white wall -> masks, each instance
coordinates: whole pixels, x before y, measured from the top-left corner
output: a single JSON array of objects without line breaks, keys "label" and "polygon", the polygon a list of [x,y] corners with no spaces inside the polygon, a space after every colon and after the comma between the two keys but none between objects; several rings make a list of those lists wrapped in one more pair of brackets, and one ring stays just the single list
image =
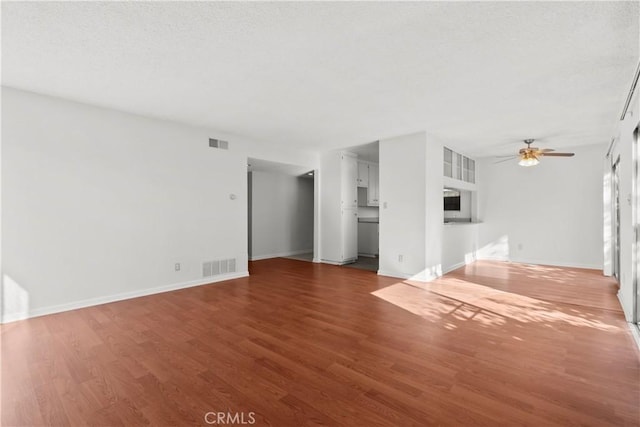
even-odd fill
[{"label": "white wall", "polygon": [[480,160],[479,201],[479,220],[483,222],[479,227],[479,257],[503,259],[519,262],[601,269],[603,264],[602,193],[603,157],[607,147],[604,142],[602,145],[565,149],[577,153],[573,158],[543,158],[539,165],[527,168],[519,166],[516,161],[495,164],[495,159],[488,158]]},{"label": "white wall", "polygon": [[[620,289],[618,295],[627,320],[631,322],[634,321],[633,305],[634,301],[634,281],[635,269],[640,268],[638,265],[633,265],[634,259],[639,262],[638,255],[634,253],[634,223],[638,224],[640,213],[636,207],[634,213],[633,186],[634,151],[633,146],[633,132],[640,123],[640,87],[636,87],[635,93],[624,121],[618,121],[616,140],[609,158],[605,161],[606,167],[604,172],[605,182],[610,179],[610,168],[615,160],[620,157],[619,171],[620,219]],[[614,245],[611,237],[614,230],[610,227],[612,223],[611,219],[614,214],[610,201],[605,198],[604,204],[605,220],[605,249]],[[607,262],[609,268],[606,273],[610,275],[612,259],[608,257]],[[611,251],[605,250],[605,256],[613,257]],[[635,153],[636,159],[640,159],[640,153]]]},{"label": "white wall", "polygon": [[325,260],[337,260],[342,259],[342,232],[341,211],[342,189],[342,179],[341,158],[342,154],[339,150],[322,153],[320,161],[321,165],[320,170],[320,175],[314,178],[319,182],[320,196],[320,222],[321,226],[320,231],[320,255],[315,255],[316,261]]},{"label": "white wall", "polygon": [[443,145],[434,137],[421,132],[383,140],[379,142],[380,172],[380,237],[379,274],[422,281],[432,280],[442,274],[443,178]]},{"label": "white wall", "polygon": [[476,260],[476,252],[478,248],[478,224],[464,223],[454,224],[447,224],[443,226],[442,249],[442,267],[443,273],[446,273]]},{"label": "white wall", "polygon": [[[379,273],[388,276],[408,278],[414,276],[423,276],[425,268],[425,192],[426,135],[424,132],[379,141],[380,192]],[[402,262],[398,257],[402,255]]]},{"label": "white wall", "polygon": [[314,202],[314,180],[285,174],[254,171],[249,174],[251,182],[251,236],[249,253],[252,260],[292,255],[302,253],[313,252]]},{"label": "white wall", "polygon": [[[2,88],[2,219],[3,317],[4,321],[211,281],[202,279],[202,261],[236,258],[238,275],[247,275],[247,155],[317,167],[317,155],[274,148],[271,152],[263,145],[234,136],[15,90]],[[228,138],[231,148],[227,151],[208,148],[208,137]],[[182,263],[180,271],[173,271],[176,262]]]},{"label": "white wall", "polygon": [[428,281],[443,275],[442,260],[443,238],[443,223],[444,219],[443,198],[443,145],[438,139],[427,133],[426,157],[425,166],[425,187],[424,191],[425,195],[425,220],[426,224],[425,231],[425,271],[424,278]]}]

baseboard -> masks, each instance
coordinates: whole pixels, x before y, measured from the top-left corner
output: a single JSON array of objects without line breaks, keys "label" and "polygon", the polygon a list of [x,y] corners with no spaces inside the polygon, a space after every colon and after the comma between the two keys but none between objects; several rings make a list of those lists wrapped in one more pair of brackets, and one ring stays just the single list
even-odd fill
[{"label": "baseboard", "polygon": [[628,313],[625,309],[626,305],[624,301],[622,300],[622,296],[619,288],[617,293],[616,294],[616,295],[626,321],[632,324],[634,316],[633,313]]},{"label": "baseboard", "polygon": [[578,268],[586,269],[603,270],[603,265],[590,264],[578,263],[570,263],[558,262],[547,260],[523,259],[513,259],[513,258],[508,261],[515,263],[527,264],[553,266],[557,267]]},{"label": "baseboard", "polygon": [[308,253],[313,253],[313,249],[308,249],[304,250],[300,250],[275,253],[262,255],[252,256],[249,259],[249,261],[256,261],[261,260],[281,257],[285,257],[297,255]]},{"label": "baseboard", "polygon": [[365,253],[358,253],[358,257],[376,258],[379,256],[375,254]]},{"label": "baseboard", "polygon": [[246,270],[245,272],[231,273],[205,279],[200,279],[147,289],[88,299],[30,310],[26,313],[20,313],[3,315],[0,324],[8,323],[16,321],[83,308],[114,302],[146,296],[161,293],[182,289],[215,283],[250,276]]},{"label": "baseboard", "polygon": [[639,324],[629,323],[629,327],[631,331],[631,334],[637,346],[639,351],[640,351],[640,328]]},{"label": "baseboard", "polygon": [[351,259],[343,261],[335,261],[322,259],[318,262],[322,263],[332,265],[340,266],[349,264],[353,263],[357,261],[357,257],[356,259]]},{"label": "baseboard", "polygon": [[523,264],[542,265],[561,267],[573,268],[592,269],[603,271],[603,265],[599,264],[571,263],[558,262],[549,260],[529,259],[518,259],[503,257],[494,257],[478,256],[476,261],[497,261],[519,263]]},{"label": "baseboard", "polygon": [[[443,270],[442,274],[444,275],[448,273],[464,266],[468,264],[467,263],[463,261],[462,261],[444,269]],[[475,261],[471,261],[469,264],[473,263]]]},{"label": "baseboard", "polygon": [[378,275],[383,276],[402,279],[409,279],[414,276],[413,275],[396,272],[392,272],[380,270],[378,270],[377,273]]},{"label": "baseboard", "polygon": [[377,274],[383,276],[401,279],[424,283],[427,283],[437,279],[442,275],[429,274],[422,272],[424,274],[414,274],[414,275],[396,272],[393,272],[378,270]]}]

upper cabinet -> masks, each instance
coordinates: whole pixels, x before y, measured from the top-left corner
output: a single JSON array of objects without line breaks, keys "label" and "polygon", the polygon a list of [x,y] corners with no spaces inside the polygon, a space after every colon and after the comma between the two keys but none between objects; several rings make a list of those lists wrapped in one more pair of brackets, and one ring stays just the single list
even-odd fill
[{"label": "upper cabinet", "polygon": [[358,173],[357,186],[360,187],[368,188],[369,184],[369,163],[364,162],[362,161],[358,161]]},{"label": "upper cabinet", "polygon": [[358,162],[358,169],[357,186],[366,189],[366,205],[363,200],[360,200],[360,206],[379,206],[379,168],[378,164],[360,160]]},{"label": "upper cabinet", "polygon": [[371,163],[368,168],[368,179],[367,202],[368,206],[379,206],[379,165]]},{"label": "upper cabinet", "polygon": [[444,176],[469,183],[476,183],[476,178],[475,161],[472,159],[455,152],[448,148],[444,147],[443,159],[444,163],[443,166]]}]

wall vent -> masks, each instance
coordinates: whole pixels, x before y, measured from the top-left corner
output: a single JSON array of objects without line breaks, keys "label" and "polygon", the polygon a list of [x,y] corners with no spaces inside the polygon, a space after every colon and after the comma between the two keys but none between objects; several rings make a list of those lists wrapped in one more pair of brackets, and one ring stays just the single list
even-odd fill
[{"label": "wall vent", "polygon": [[207,262],[203,263],[203,277],[208,277],[212,276],[212,262]]},{"label": "wall vent", "polygon": [[209,141],[209,147],[228,150],[228,141],[210,138]]},{"label": "wall vent", "polygon": [[220,261],[212,261],[212,275],[219,275],[220,273]]},{"label": "wall vent", "polygon": [[209,277],[224,274],[236,272],[236,259],[226,259],[222,260],[207,261],[203,263],[203,277]]}]

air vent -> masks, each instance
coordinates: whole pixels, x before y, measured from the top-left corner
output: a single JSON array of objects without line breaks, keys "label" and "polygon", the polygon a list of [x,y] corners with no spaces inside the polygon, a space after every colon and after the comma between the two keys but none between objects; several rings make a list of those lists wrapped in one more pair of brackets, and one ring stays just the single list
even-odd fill
[{"label": "air vent", "polygon": [[236,259],[226,259],[224,260],[220,260],[208,261],[203,263],[203,277],[208,277],[230,273],[236,272]]},{"label": "air vent", "polygon": [[203,263],[203,277],[208,277],[212,276],[212,262],[207,262]]},{"label": "air vent", "polygon": [[210,138],[209,141],[209,146],[213,148],[215,148],[227,150],[228,148],[228,141]]},{"label": "air vent", "polygon": [[220,261],[212,261],[212,275],[218,275],[221,273],[220,268]]}]

